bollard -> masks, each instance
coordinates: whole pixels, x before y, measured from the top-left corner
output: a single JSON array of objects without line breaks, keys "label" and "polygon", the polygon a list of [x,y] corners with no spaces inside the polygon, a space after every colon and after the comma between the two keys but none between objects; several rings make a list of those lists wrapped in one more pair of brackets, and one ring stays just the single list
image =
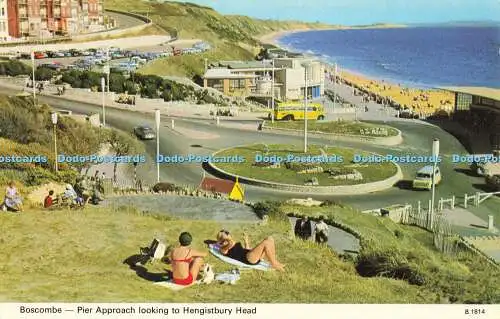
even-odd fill
[{"label": "bollard", "polygon": [[220,123],[220,119],[218,115],[216,118],[216,124],[218,127]]},{"label": "bollard", "polygon": [[494,217],[493,215],[489,215],[488,218],[488,230],[492,231],[494,228]]},{"label": "bollard", "polygon": [[174,129],[175,127],[174,119],[172,119],[171,122],[171,129]]},{"label": "bollard", "polygon": [[464,196],[464,208],[466,209],[467,208],[468,196],[466,193]]},{"label": "bollard", "polygon": [[455,195],[453,195],[452,200],[451,208],[454,209],[455,207]]}]

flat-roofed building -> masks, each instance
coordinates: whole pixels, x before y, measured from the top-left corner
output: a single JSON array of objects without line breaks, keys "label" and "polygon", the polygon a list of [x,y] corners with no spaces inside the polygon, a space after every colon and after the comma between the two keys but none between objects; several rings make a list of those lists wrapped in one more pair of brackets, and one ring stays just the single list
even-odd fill
[{"label": "flat-roofed building", "polygon": [[6,0],[0,0],[0,42],[9,41],[10,39],[9,31],[8,10],[8,1]]},{"label": "flat-roofed building", "polygon": [[[274,97],[281,100],[294,100],[303,98],[306,84],[305,76],[307,71],[307,90],[309,98],[320,98],[324,93],[324,70],[322,64],[318,61],[302,58],[276,58],[273,65],[273,61],[223,61],[212,64],[210,68],[204,73],[204,87],[209,87],[217,89],[227,95],[236,95],[246,97],[257,97],[272,98],[273,80],[274,82]],[[307,63],[307,70],[303,65]],[[235,80],[242,80],[239,82]]]}]

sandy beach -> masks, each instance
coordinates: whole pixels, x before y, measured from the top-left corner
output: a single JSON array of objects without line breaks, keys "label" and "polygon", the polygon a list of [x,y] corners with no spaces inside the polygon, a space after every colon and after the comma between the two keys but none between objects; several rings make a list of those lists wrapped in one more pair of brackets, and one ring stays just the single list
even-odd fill
[{"label": "sandy beach", "polygon": [[[389,99],[405,108],[411,110],[415,113],[424,116],[429,116],[439,111],[448,113],[452,112],[455,102],[455,97],[453,93],[442,90],[421,89],[404,86],[394,83],[390,83],[384,80],[371,78],[362,74],[362,72],[350,72],[342,68],[342,64],[337,66],[337,78],[341,81],[362,91],[365,91],[378,96]],[[262,36],[258,39],[263,43],[270,44],[280,47],[278,42],[280,38],[290,34],[316,30],[310,29],[300,29],[294,30],[273,32]],[[325,70],[333,76],[335,73],[333,64],[325,64]],[[342,29],[340,28],[332,29],[331,30]]]}]

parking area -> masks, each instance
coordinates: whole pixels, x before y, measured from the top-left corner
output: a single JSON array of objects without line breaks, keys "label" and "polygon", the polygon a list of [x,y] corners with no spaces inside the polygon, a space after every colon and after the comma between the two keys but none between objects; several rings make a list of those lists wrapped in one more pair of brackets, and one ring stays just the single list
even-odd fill
[{"label": "parking area", "polygon": [[[81,50],[76,49],[52,51],[34,51],[36,68],[43,66],[59,70],[64,69],[89,70],[101,71],[104,66],[109,65],[110,68],[120,72],[128,72],[133,71],[151,61],[163,57],[176,56],[188,54],[197,54],[202,53],[210,49],[210,45],[200,40],[179,40],[167,44],[155,45],[142,47],[135,49],[126,49],[115,47],[107,47],[83,49]],[[30,54],[24,53],[17,53],[10,55],[10,59],[18,59],[26,63],[31,64],[31,58]]]}]

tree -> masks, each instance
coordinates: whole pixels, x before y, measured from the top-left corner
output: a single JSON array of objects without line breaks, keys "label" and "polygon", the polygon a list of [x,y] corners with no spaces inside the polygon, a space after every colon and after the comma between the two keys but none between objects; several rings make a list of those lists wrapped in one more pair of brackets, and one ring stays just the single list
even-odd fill
[{"label": "tree", "polygon": [[[134,155],[144,151],[144,147],[135,137],[128,133],[114,129],[107,130],[107,141],[109,144],[111,149],[117,157],[129,155]],[[115,161],[113,169],[113,178],[116,182],[117,174],[117,163],[119,162]]]},{"label": "tree", "polygon": [[35,77],[37,81],[48,81],[52,79],[56,73],[55,71],[49,68],[45,67],[40,67],[35,70]]}]

